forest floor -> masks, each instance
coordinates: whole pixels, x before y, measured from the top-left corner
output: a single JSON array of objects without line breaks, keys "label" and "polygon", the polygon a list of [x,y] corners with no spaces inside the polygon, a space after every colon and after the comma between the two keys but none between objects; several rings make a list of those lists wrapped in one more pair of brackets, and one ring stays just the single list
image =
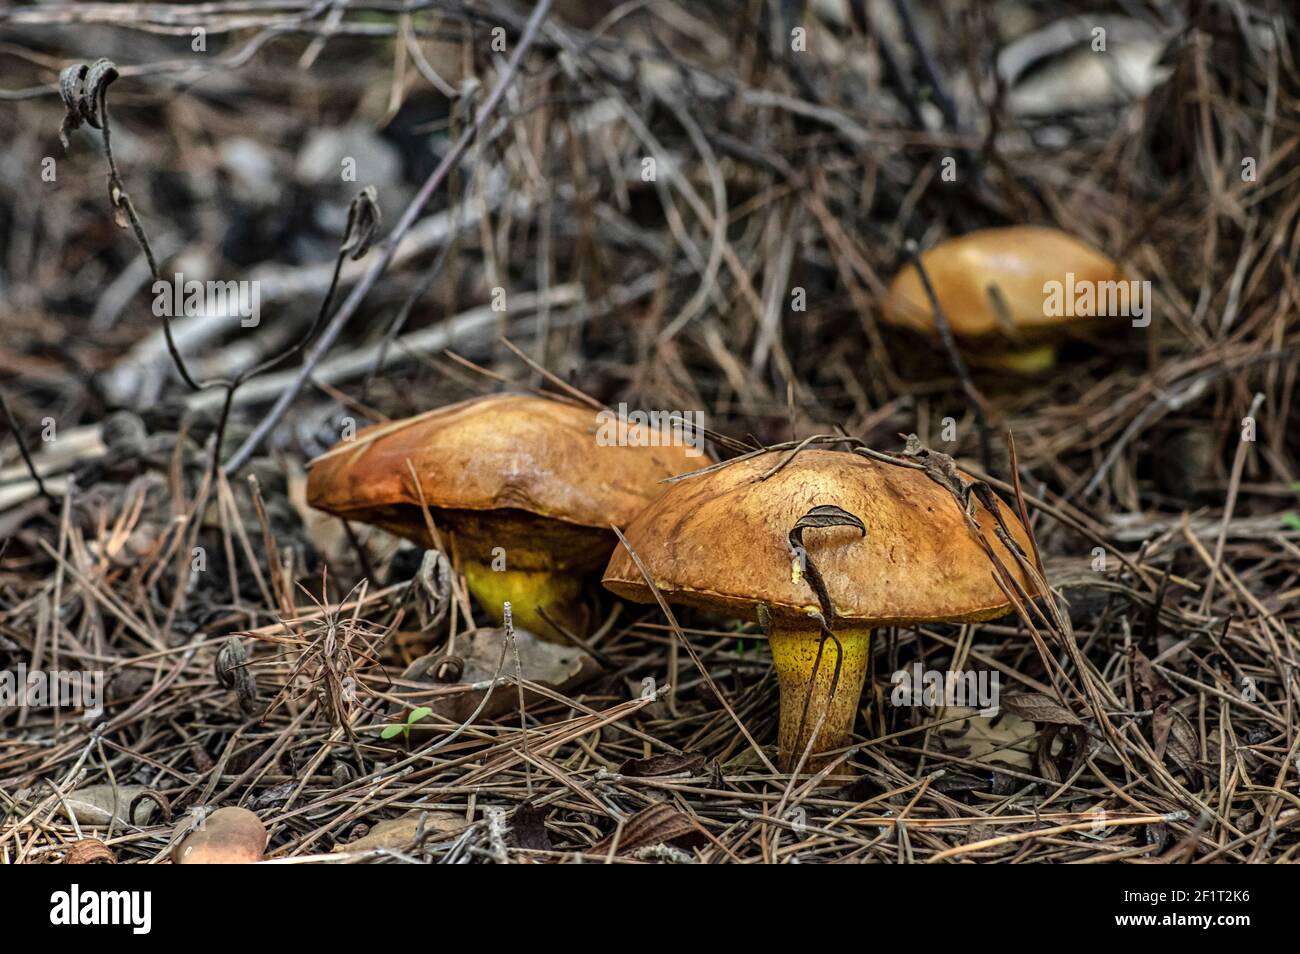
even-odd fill
[{"label": "forest floor", "polygon": [[[46,3],[0,9],[0,397],[0,673],[87,673],[99,704],[0,706],[0,862],[165,862],[212,808],[243,806],[266,828],[269,860],[357,862],[1274,862],[1300,859],[1300,328],[1297,13],[1283,5],[1172,4],[970,3],[556,3],[540,26],[530,5],[219,0],[207,4]],[[393,420],[478,394],[526,389],[582,393],[606,405],[702,412],[721,458],[746,448],[856,442],[895,455],[911,433],[1025,509],[1051,595],[1042,609],[977,624],[882,627],[840,784],[776,770],[777,687],[764,635],[754,623],[605,600],[597,633],[567,654],[500,655],[500,633],[467,617],[461,582],[397,537],[307,507],[305,466],[355,424]],[[1052,225],[1097,247],[1154,288],[1150,322],[1111,322],[1068,341],[1050,368],[1016,375],[881,321],[885,293],[909,252],[979,228]],[[995,717],[968,706],[892,703],[896,674],[924,671],[995,673],[1005,696]],[[248,283],[236,309],[167,318],[151,288],[174,274]]]}]

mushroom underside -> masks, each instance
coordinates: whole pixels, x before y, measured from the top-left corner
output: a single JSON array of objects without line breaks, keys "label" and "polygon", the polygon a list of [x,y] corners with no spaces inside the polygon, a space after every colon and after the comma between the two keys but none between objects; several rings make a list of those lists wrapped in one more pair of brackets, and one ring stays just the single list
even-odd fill
[{"label": "mushroom underside", "polygon": [[[430,507],[429,512],[433,525],[442,537],[450,557],[487,563],[518,570],[593,573],[604,567],[616,541],[615,535],[608,528],[578,524],[515,508],[484,510]],[[435,548],[423,507],[399,502],[393,505],[355,510],[337,515],[344,519],[378,526],[390,533],[410,540],[427,549]]]},{"label": "mushroom underside", "polygon": [[[513,508],[486,510],[429,508],[428,515],[455,567],[464,574],[471,594],[497,625],[504,623],[504,605],[510,603],[513,623],[549,641],[568,644],[566,632],[582,637],[593,622],[591,590],[595,575],[605,566],[617,538],[610,529],[580,525]],[[378,526],[428,549],[436,546],[423,508],[406,503],[355,511],[341,516]]]}]

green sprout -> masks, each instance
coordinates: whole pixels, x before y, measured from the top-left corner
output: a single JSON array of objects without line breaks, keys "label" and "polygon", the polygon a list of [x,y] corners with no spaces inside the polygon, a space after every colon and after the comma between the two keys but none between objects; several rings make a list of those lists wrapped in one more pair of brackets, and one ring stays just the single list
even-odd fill
[{"label": "green sprout", "polygon": [[745,637],[746,624],[742,622],[735,623],[736,641],[736,654],[743,659],[749,647],[750,640]]},{"label": "green sprout", "polygon": [[[1292,510],[1287,512],[1282,515],[1282,522],[1285,527],[1294,530],[1300,530],[1300,512]],[[1300,481],[1290,483],[1290,490],[1295,493],[1300,494]]]},{"label": "green sprout", "polygon": [[385,740],[393,739],[400,734],[409,740],[411,726],[429,716],[433,711],[431,707],[424,706],[413,709],[408,715],[405,723],[385,726],[381,733],[381,738]]}]

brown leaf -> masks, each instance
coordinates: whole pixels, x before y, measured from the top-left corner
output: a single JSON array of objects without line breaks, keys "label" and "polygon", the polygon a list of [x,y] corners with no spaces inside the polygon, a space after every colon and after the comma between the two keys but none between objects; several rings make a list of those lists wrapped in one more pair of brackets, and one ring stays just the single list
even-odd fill
[{"label": "brown leaf", "polygon": [[802,546],[802,533],[806,529],[826,528],[838,526],[850,526],[858,530],[865,537],[866,529],[861,519],[840,507],[833,505],[819,505],[812,508],[799,519],[789,533],[789,539],[792,547]]},{"label": "brown leaf", "polygon": [[[462,667],[449,683],[438,683],[433,678],[443,662],[449,661],[448,657],[436,653],[420,657],[403,672],[402,681],[435,685],[442,691],[431,700],[422,691],[403,685],[400,693],[414,693],[411,706],[427,704],[439,715],[458,723],[468,720],[482,701],[485,689],[469,688],[471,684],[489,682],[497,672],[506,631],[498,628],[480,628],[458,637],[456,662]],[[575,647],[550,643],[523,629],[515,628],[515,636],[523,677],[530,682],[564,693],[588,681],[600,671],[600,665],[591,655]],[[492,687],[490,698],[479,717],[484,720],[517,710],[520,701],[517,689],[509,684]],[[411,727],[413,736],[447,731],[431,724],[417,723]],[[527,688],[524,694],[526,707],[545,701],[542,694]],[[513,656],[509,654],[499,675],[509,678],[516,671]],[[389,718],[400,716],[408,707],[395,703],[389,707]],[[462,692],[446,693],[453,686],[463,686]]]},{"label": "brown leaf", "polygon": [[1130,670],[1140,709],[1155,709],[1163,703],[1170,702],[1176,698],[1176,693],[1158,673],[1150,659],[1138,649],[1133,648]]},{"label": "brown leaf", "polygon": [[381,225],[382,217],[375,187],[371,185],[362,189],[352,201],[349,207],[344,241],[340,248],[340,253],[346,253],[354,261],[362,258],[370,248]]},{"label": "brown leaf", "polygon": [[[1087,754],[1087,731],[1080,725],[1049,724],[1041,733],[1036,758],[1036,765],[1041,776],[1055,783],[1059,783],[1065,778],[1074,776]],[[1055,743],[1061,739],[1060,753],[1054,754]],[[1067,754],[1071,755],[1068,765],[1065,760]]]},{"label": "brown leaf", "polygon": [[333,852],[348,852],[381,849],[403,850],[411,848],[422,833],[425,841],[434,842],[444,841],[461,833],[467,826],[464,816],[448,811],[416,810],[410,811],[399,817],[378,822],[366,834],[352,842],[335,846]]},{"label": "brown leaf", "polygon": [[1171,832],[1169,826],[1165,824],[1142,825],[1145,843],[1155,846],[1157,852],[1163,852],[1167,847],[1171,837]]},{"label": "brown leaf", "polygon": [[66,110],[59,134],[65,151],[69,146],[68,134],[80,127],[83,121],[80,109],[81,86],[88,69],[85,63],[75,63],[60,72],[60,94]]},{"label": "brown leaf", "polygon": [[241,711],[247,717],[251,718],[261,715],[264,707],[258,705],[256,681],[253,673],[248,667],[249,662],[246,650],[241,640],[235,636],[229,636],[223,643],[214,660],[214,674],[217,681],[222,687],[235,691]]},{"label": "brown leaf", "polygon": [[106,58],[100,58],[90,65],[82,77],[82,89],[79,107],[86,122],[95,128],[101,128],[99,120],[99,105],[106,93],[106,88],[120,76],[114,63]]},{"label": "brown leaf", "polygon": [[960,722],[951,723],[937,730],[944,751],[959,755],[970,760],[992,765],[1000,764],[1026,770],[1032,769],[1031,746],[1027,743],[1038,732],[1033,723],[1009,711],[1002,711],[995,717],[981,717],[976,710],[962,710],[951,707],[948,715],[956,717],[963,711],[969,711],[970,717]]},{"label": "brown leaf", "polygon": [[1178,767],[1188,774],[1194,781],[1199,779],[1199,745],[1197,735],[1189,720],[1166,701],[1156,708],[1152,722],[1153,746],[1157,757],[1163,759],[1167,756]]},{"label": "brown leaf", "polygon": [[1080,720],[1073,713],[1051,698],[1041,693],[1027,692],[1004,694],[1000,697],[999,705],[1021,718],[1041,724],[1080,725]]},{"label": "brown leaf", "polygon": [[507,844],[518,848],[547,851],[553,848],[544,824],[548,814],[546,809],[523,802],[510,815],[508,833],[506,837]]},{"label": "brown leaf", "polygon": [[[705,843],[707,838],[702,830],[694,820],[666,803],[660,802],[641,810],[626,821],[618,840],[617,853],[621,855],[631,853],[641,848],[661,844],[683,847],[692,847]],[[607,852],[614,840],[613,832],[592,847],[591,851],[596,854]]]},{"label": "brown leaf", "polygon": [[682,754],[664,754],[638,759],[627,759],[618,769],[619,774],[631,777],[653,777],[680,774],[695,775],[704,767],[706,760],[703,755],[688,753]]}]

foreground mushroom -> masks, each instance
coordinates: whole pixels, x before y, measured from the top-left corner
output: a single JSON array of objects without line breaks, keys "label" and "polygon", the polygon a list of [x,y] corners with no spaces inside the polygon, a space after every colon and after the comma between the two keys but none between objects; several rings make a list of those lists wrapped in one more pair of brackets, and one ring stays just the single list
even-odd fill
[{"label": "foreground mushroom", "polygon": [[[779,765],[788,772],[797,764],[819,719],[826,717],[812,750],[815,755],[848,744],[868,665],[871,629],[879,626],[978,621],[1002,615],[1010,606],[993,578],[994,568],[951,493],[918,470],[833,451],[806,450],[766,480],[759,480],[786,455],[770,452],[676,483],[628,526],[625,537],[665,600],[753,621],[764,605],[770,622],[769,641],[780,690]],[[822,576],[835,616],[834,633],[843,648],[838,683],[832,687],[839,650],[830,638],[822,643],[817,595],[791,552],[788,534],[805,514],[816,507],[835,506],[860,519],[863,526],[833,526],[806,530],[803,536],[806,558]],[[626,548],[617,548],[604,575],[604,584],[623,598],[645,603],[656,599]],[[996,518],[980,505],[974,513],[990,546],[1022,586],[1026,585],[1015,557],[995,537]],[[1028,548],[1026,532],[1006,506],[1000,512],[1018,545]],[[820,644],[823,658],[812,676]]]},{"label": "foreground mushroom", "polygon": [[[1055,228],[1023,226],[981,230],[941,242],[921,255],[921,261],[954,336],[996,354],[995,364],[1014,370],[1033,371],[1050,367],[1055,361],[1055,340],[1074,323],[1107,315],[1107,302],[1097,303],[1097,290],[1109,291],[1107,283],[1125,281],[1121,267],[1094,248]],[[933,336],[936,329],[931,303],[915,265],[909,264],[900,271],[889,287],[883,314],[885,322]],[[1059,283],[1059,297],[1047,290],[1051,283]],[[1089,309],[1085,292],[1091,288],[1094,306]],[[1114,289],[1127,295],[1127,283]]]},{"label": "foreground mushroom", "polygon": [[427,504],[439,538],[480,604],[500,623],[504,602],[510,601],[514,621],[547,640],[566,642],[541,613],[580,636],[589,623],[584,597],[586,581],[605,564],[616,541],[609,525],[624,526],[663,490],[662,480],[708,465],[708,458],[684,441],[671,442],[671,431],[627,423],[617,441],[610,441],[604,412],[540,397],[506,394],[468,400],[408,419],[369,427],[312,462],[307,489],[308,503],[343,518],[373,524],[427,547],[436,546],[422,504]]},{"label": "foreground mushroom", "polygon": [[[189,832],[174,850],[175,863],[185,865],[208,864],[251,864],[263,860],[267,837],[267,831],[256,814],[242,807],[224,807],[216,810],[206,817],[202,828]],[[178,825],[178,830],[187,828],[191,822],[187,820]]]}]

